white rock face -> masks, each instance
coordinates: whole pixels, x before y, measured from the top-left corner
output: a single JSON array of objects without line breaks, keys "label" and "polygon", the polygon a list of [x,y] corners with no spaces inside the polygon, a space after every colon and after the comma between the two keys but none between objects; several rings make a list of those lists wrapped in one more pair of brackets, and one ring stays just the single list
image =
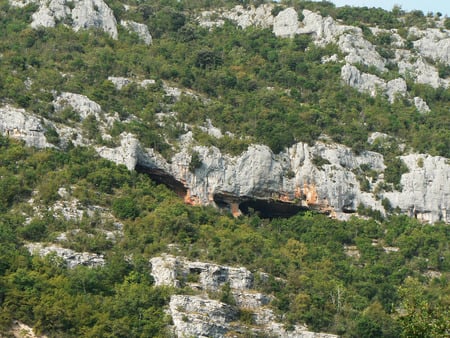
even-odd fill
[{"label": "white rock face", "polygon": [[75,31],[92,27],[99,28],[106,32],[114,39],[118,39],[117,23],[113,12],[106,4],[103,0],[79,0],[75,3],[75,7],[72,11],[73,27]]},{"label": "white rock face", "polygon": [[343,25],[336,23],[333,18],[329,17],[324,18],[320,15],[311,11],[307,10],[303,10],[302,15],[303,13],[304,18],[300,26],[302,26],[297,30],[297,34],[311,34],[315,41],[321,45],[325,45],[331,42],[336,42],[338,37],[344,33],[361,34],[361,30],[355,27]]},{"label": "white rock face", "polygon": [[24,140],[27,145],[39,148],[52,147],[54,146],[47,142],[45,135],[45,128],[42,119],[28,113],[26,113],[24,109],[20,109],[7,105],[0,107],[0,133],[18,139]]},{"label": "white rock face", "polygon": [[253,284],[253,276],[251,272],[244,268],[236,268],[209,263],[197,262],[192,262],[180,257],[175,257],[168,255],[152,258],[150,262],[152,266],[152,275],[155,280],[155,286],[165,285],[178,287],[187,279],[189,275],[195,275],[198,282],[197,288],[199,287],[204,290],[218,291],[225,283],[229,283],[231,288],[241,290],[246,290],[251,288]]},{"label": "white rock face", "polygon": [[31,24],[31,28],[46,27],[55,27],[56,21],[60,21],[70,16],[70,8],[66,4],[66,0],[52,0],[48,2],[41,2],[38,11],[33,14],[32,17],[33,20]]},{"label": "white rock face", "polygon": [[434,88],[445,87],[445,88],[449,86],[450,82],[448,79],[441,79],[438,72],[435,67],[427,63],[422,56],[414,56],[408,51],[397,52],[397,64],[399,68],[399,73],[406,77],[412,77],[415,82],[432,86]]},{"label": "white rock face", "polygon": [[67,268],[73,268],[79,265],[94,267],[102,266],[106,263],[102,255],[92,253],[82,252],[77,252],[73,250],[65,248],[55,245],[49,245],[47,246],[41,243],[29,243],[25,245],[31,254],[36,254],[43,257],[49,254],[54,253],[59,257],[61,257],[67,264]]},{"label": "white rock face", "polygon": [[80,116],[82,121],[90,115],[94,115],[98,119],[100,119],[100,114],[102,110],[100,105],[83,95],[66,92],[63,92],[53,101],[53,105],[56,111],[60,111],[69,106],[73,108]]},{"label": "white rock face", "polygon": [[273,31],[276,36],[283,37],[292,37],[298,33],[299,28],[298,13],[292,8],[288,8],[279,12],[274,21],[273,26]]},{"label": "white rock face", "polygon": [[345,62],[352,64],[363,64],[367,66],[374,66],[378,70],[383,72],[386,71],[385,62],[375,49],[373,45],[362,37],[362,34],[344,34],[339,37],[338,44],[342,52],[346,53]]},{"label": "white rock face", "polygon": [[[124,87],[132,83],[136,83],[140,85],[140,86],[145,88],[148,86],[153,85],[157,82],[153,79],[145,79],[141,81],[138,81],[133,79],[122,77],[118,77],[110,76],[109,75],[108,80],[112,82],[117,90],[120,90]],[[180,94],[181,96],[181,91]]]},{"label": "white rock face", "polygon": [[376,96],[378,94],[386,94],[388,97],[390,102],[392,103],[398,95],[405,96],[407,92],[407,86],[405,80],[401,78],[398,78],[387,82],[375,75],[361,72],[354,66],[349,64],[347,64],[341,68],[341,77],[346,84],[357,89],[359,91],[368,93],[372,96]]},{"label": "white rock face", "polygon": [[224,337],[231,328],[231,322],[235,321],[238,317],[237,311],[230,306],[221,302],[197,296],[173,295],[169,304],[170,313],[172,317],[175,329],[175,333],[177,337]]},{"label": "white rock face", "polygon": [[121,23],[122,26],[138,34],[139,38],[147,45],[151,45],[152,43],[152,37],[149,32],[148,27],[144,24],[139,23],[132,21],[128,21],[122,20]]},{"label": "white rock face", "polygon": [[430,109],[426,102],[421,98],[419,97],[414,97],[413,102],[419,112],[423,114],[430,112]]},{"label": "white rock face", "polygon": [[257,7],[251,6],[247,9],[240,5],[235,7],[228,12],[224,12],[224,17],[235,22],[239,26],[242,28],[246,28],[250,26],[257,26],[262,28],[266,28],[270,27],[273,23],[273,17],[271,13],[273,6],[270,4],[264,4]]},{"label": "white rock face", "polygon": [[447,30],[432,29],[430,28],[424,31],[420,31],[416,29],[411,29],[409,33],[414,34],[421,36],[419,40],[414,41],[414,46],[423,56],[432,58],[433,60],[445,63],[445,64],[450,65],[450,32]]},{"label": "white rock face", "polygon": [[[152,149],[144,149],[133,135],[125,133],[121,135],[121,145],[116,148],[100,147],[95,148],[100,156],[126,166],[130,171],[138,167],[149,173],[155,172],[161,177],[166,177],[177,183],[186,202],[193,204],[212,205],[226,205],[234,215],[240,214],[239,205],[244,202],[254,200],[271,202],[267,207],[279,204],[306,209],[317,209],[341,219],[356,211],[358,205],[363,204],[384,213],[379,197],[374,191],[376,182],[370,177],[366,177],[370,184],[369,190],[362,192],[357,174],[363,164],[377,172],[379,183],[383,178],[384,164],[382,155],[372,152],[365,152],[357,156],[348,148],[341,145],[318,142],[313,146],[299,143],[279,154],[273,154],[267,146],[259,145],[252,145],[241,155],[233,157],[222,153],[215,147],[193,146],[191,137],[184,137],[179,152],[168,162]],[[450,215],[446,212],[450,207],[450,199],[448,195],[450,165],[445,160],[436,156],[426,160],[440,165],[426,165],[426,177],[442,177],[439,181],[433,178],[432,182],[440,182],[435,188],[429,190],[429,185],[419,169],[404,175],[403,192],[385,193],[392,205],[411,215],[410,206],[427,214],[423,219],[434,222],[438,220],[450,222]],[[44,133],[45,125],[50,125],[49,120],[44,122],[20,109],[5,106],[0,109],[0,133],[22,139],[29,145],[41,148],[53,146],[46,141]],[[85,97],[74,94],[64,93],[54,101],[57,108],[69,104],[82,115],[99,114],[100,107]],[[192,173],[189,169],[193,149],[198,153],[203,164]],[[77,135],[77,129],[65,127],[57,129],[60,137],[69,139],[71,135]],[[326,163],[319,167],[313,163],[315,158],[322,158]],[[88,144],[79,135],[73,144]],[[413,203],[410,196],[422,196]]]},{"label": "white rock face", "polygon": [[[33,20],[31,24],[31,28],[46,27],[55,27],[57,22],[62,22],[72,26],[75,31],[92,27],[101,29],[110,35],[113,39],[117,39],[118,35],[117,28],[117,23],[112,11],[103,0],[76,0],[72,1],[64,0],[39,0],[29,2],[37,2],[39,5],[39,10],[32,15]],[[11,5],[22,7],[23,3],[19,1],[10,1]]]},{"label": "white rock face", "polygon": [[[311,332],[304,326],[295,326],[293,331],[287,332],[268,306],[274,296],[268,296],[251,289],[253,285],[253,274],[244,267],[237,268],[202,262],[193,262],[181,257],[175,257],[169,254],[151,258],[152,272],[156,285],[163,285],[177,287],[188,285],[199,293],[195,295],[172,295],[169,305],[169,312],[172,317],[174,325],[174,334],[178,337],[225,337],[234,331],[239,332],[247,330],[257,335],[266,334],[276,337],[306,337],[331,338],[337,336],[328,334]],[[232,306],[209,298],[207,291],[220,292],[221,288],[225,283],[229,283],[236,304]],[[252,312],[254,325],[250,326],[239,322],[239,307]]]},{"label": "white rock face", "polygon": [[[313,146],[301,143],[295,145],[280,154],[273,154],[267,146],[253,145],[241,155],[234,157],[222,154],[216,147],[190,146],[189,139],[179,152],[175,154],[169,163],[152,150],[141,150],[135,140],[130,146],[125,142],[117,149],[101,148],[100,155],[116,162],[126,164],[131,170],[134,165],[146,168],[146,172],[157,171],[173,178],[186,188],[185,201],[192,204],[215,205],[220,202],[226,203],[234,214],[239,214],[239,204],[247,200],[276,201],[305,208],[319,209],[338,218],[347,218],[348,214],[356,211],[358,205],[363,204],[384,213],[379,197],[374,193],[375,183],[370,177],[365,177],[371,182],[369,191],[361,191],[357,173],[361,165],[365,165],[379,173],[377,180],[382,181],[385,167],[382,155],[372,152],[364,152],[357,156],[348,148],[341,145],[318,142]],[[441,210],[450,209],[450,201],[447,190],[443,188],[431,190],[425,185],[412,183],[415,187],[415,194],[421,194],[424,198],[416,199],[415,206],[417,210],[425,210],[432,215],[428,219],[450,221],[450,217]],[[438,161],[441,165],[428,168],[428,175],[443,177],[439,183],[443,186],[449,186],[450,165],[436,157],[431,157],[430,161]],[[405,207],[404,202],[408,200],[411,192],[405,185],[404,191],[386,195],[394,208],[398,206],[406,212],[410,206]],[[189,164],[191,160],[191,148],[199,154],[202,164],[194,173],[189,171]],[[410,182],[422,182],[423,178],[414,174],[405,174]],[[319,167],[314,164],[314,158],[323,158],[327,163]],[[427,201],[434,201],[425,204],[425,195]]]},{"label": "white rock face", "polygon": [[401,158],[409,168],[409,172],[402,175],[401,182],[403,188],[402,192],[388,192],[383,195],[391,201],[392,206],[398,207],[404,212],[423,221],[432,223],[438,221],[450,222],[450,207],[448,202],[450,201],[450,166],[447,159],[440,157],[434,157],[422,154],[412,154],[405,156],[401,156]]},{"label": "white rock face", "polygon": [[121,90],[124,87],[132,83],[132,80],[129,79],[124,77],[116,77],[110,76],[109,75],[108,80],[112,82],[117,90]]},{"label": "white rock face", "polygon": [[96,150],[100,156],[107,159],[120,164],[124,164],[129,170],[134,170],[138,162],[141,152],[140,146],[138,140],[134,136],[130,134],[125,133],[121,135],[121,144],[119,147],[111,149],[104,146],[102,147],[97,147]]}]

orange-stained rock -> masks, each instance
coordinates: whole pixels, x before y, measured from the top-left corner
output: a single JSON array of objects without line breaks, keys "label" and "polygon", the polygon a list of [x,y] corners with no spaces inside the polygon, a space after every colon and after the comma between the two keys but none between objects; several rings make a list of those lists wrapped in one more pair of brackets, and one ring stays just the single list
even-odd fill
[{"label": "orange-stained rock", "polygon": [[232,215],[235,217],[241,216],[242,214],[241,210],[239,208],[239,203],[236,203],[234,202],[230,204],[230,207]]},{"label": "orange-stained rock", "polygon": [[190,191],[189,189],[188,189],[185,196],[184,197],[184,201],[186,204],[193,205],[203,205],[198,197],[199,196],[191,196]]},{"label": "orange-stained rock", "polygon": [[305,196],[306,202],[309,205],[317,205],[318,203],[318,196],[316,186],[313,184],[306,184],[305,182],[303,189],[303,196]]}]

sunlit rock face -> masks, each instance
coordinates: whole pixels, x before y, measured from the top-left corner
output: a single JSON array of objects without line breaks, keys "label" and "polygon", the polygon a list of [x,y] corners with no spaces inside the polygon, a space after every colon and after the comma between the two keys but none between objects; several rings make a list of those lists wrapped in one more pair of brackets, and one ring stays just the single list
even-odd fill
[{"label": "sunlit rock face", "polygon": [[[72,1],[64,0],[39,0],[35,1],[30,1],[27,3],[35,3],[39,5],[38,9],[32,16],[31,28],[48,27],[55,27],[57,23],[62,23],[71,27],[76,31],[89,28],[98,28],[104,31],[114,39],[118,39],[117,23],[113,12],[103,0],[76,0]],[[14,6],[24,6],[23,2],[14,0],[9,2]]]},{"label": "sunlit rock face", "polygon": [[[179,294],[171,296],[169,307],[169,312],[173,321],[173,333],[178,337],[225,337],[234,332],[250,332],[256,336],[265,335],[288,338],[293,337],[335,338],[335,335],[311,332],[305,326],[295,325],[292,330],[287,331],[269,306],[274,297],[260,293],[254,289],[254,274],[244,267],[233,267],[198,261],[190,261],[185,258],[164,254],[150,259],[151,273],[155,281],[155,285],[162,286],[181,287],[188,286],[195,291],[195,295],[187,295]],[[216,299],[212,299],[209,295],[220,294],[226,284],[230,289],[230,296],[233,300],[232,304],[228,304]],[[251,312],[253,325],[249,325],[239,321],[239,314],[241,309]]]}]

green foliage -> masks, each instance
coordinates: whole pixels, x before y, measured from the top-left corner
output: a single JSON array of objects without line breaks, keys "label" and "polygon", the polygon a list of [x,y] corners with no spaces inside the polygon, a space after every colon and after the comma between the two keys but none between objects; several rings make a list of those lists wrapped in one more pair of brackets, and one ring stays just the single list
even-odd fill
[{"label": "green foliage", "polygon": [[312,162],[317,168],[321,169],[324,165],[328,165],[331,164],[328,160],[324,158],[319,155],[315,155],[312,160]]},{"label": "green foliage", "polygon": [[[23,321],[49,336],[124,337],[165,337],[170,320],[164,311],[173,290],[153,286],[148,270],[148,259],[175,244],[178,254],[194,259],[247,267],[270,275],[255,273],[255,286],[275,297],[272,306],[288,325],[305,322],[312,330],[333,332],[346,337],[442,336],[448,333],[449,276],[450,262],[448,226],[439,223],[430,227],[395,213],[384,219],[380,212],[360,205],[357,212],[372,219],[340,222],[307,211],[288,219],[263,220],[254,215],[234,219],[211,208],[187,206],[165,187],[156,185],[146,176],[98,158],[93,148],[68,148],[66,153],[51,149],[38,151],[6,137],[0,137],[0,332],[7,332],[13,319]],[[406,100],[398,100],[392,105],[382,96],[372,98],[340,84],[340,64],[322,63],[322,58],[340,53],[335,45],[316,47],[307,34],[278,40],[269,29],[240,29],[229,23],[209,31],[191,21],[189,15],[203,6],[231,6],[241,1],[160,1],[132,4],[127,12],[119,1],[108,1],[117,19],[130,19],[146,23],[155,38],[153,46],[145,46],[133,36],[121,34],[118,41],[97,30],[74,32],[66,27],[31,29],[27,26],[37,5],[13,8],[3,0],[0,10],[1,95],[3,102],[18,105],[56,122],[80,124],[79,116],[70,108],[57,112],[52,111],[53,90],[81,93],[100,103],[105,114],[119,113],[120,118],[111,129],[113,138],[125,131],[135,133],[142,143],[170,157],[170,147],[185,130],[183,123],[202,126],[208,118],[219,128],[235,135],[216,138],[193,129],[195,140],[201,145],[214,145],[226,153],[240,154],[253,142],[266,143],[276,153],[298,141],[313,143],[323,133],[357,151],[376,150],[386,155],[385,188],[399,187],[401,175],[407,171],[394,141],[366,143],[369,132],[380,131],[402,139],[406,145],[420,152],[450,157],[449,90],[407,82],[412,95],[424,98],[432,110],[423,116]],[[335,7],[331,2],[291,1],[297,9],[308,8],[362,27],[366,39],[379,43],[378,51],[386,58],[392,57],[388,35],[373,36],[368,27],[397,28],[405,26],[398,18],[406,13],[397,8],[391,12],[375,8]],[[23,241],[50,241],[63,231],[71,242],[63,244],[79,251],[88,250],[105,254],[106,267],[66,269],[57,256],[31,257],[23,245]],[[113,220],[105,220],[98,214],[70,221],[48,208],[61,199],[58,189],[63,188],[84,207],[94,205],[110,210],[123,222],[123,236],[109,241],[102,230],[114,230]],[[144,88],[133,83],[118,91],[107,78],[111,75],[155,79],[157,83]],[[80,123],[86,136],[101,143],[98,121],[92,115]],[[193,90],[198,96],[183,95],[177,99],[166,95],[161,81]],[[369,190],[379,174],[362,165],[357,174],[363,188]],[[422,12],[408,13],[407,22],[430,26]],[[229,285],[225,284],[218,297],[230,304],[236,304]],[[55,129],[47,128],[46,139],[57,146],[60,141]],[[241,308],[240,321],[252,326],[253,313]],[[201,157],[193,153],[192,172],[201,165]],[[38,218],[29,203],[31,196],[42,212]],[[395,76],[397,69],[390,65],[384,78]],[[175,111],[179,122],[160,115]],[[319,157],[313,159],[318,167],[329,164]],[[438,63],[440,75],[445,77],[449,70]],[[349,247],[356,248],[359,255],[349,255]],[[428,271],[438,272],[439,278],[428,277]],[[398,251],[385,251],[386,246],[398,247]],[[198,274],[186,278],[195,283]],[[24,86],[29,77],[33,85]],[[131,113],[140,119],[130,119]]]},{"label": "green foliage", "polygon": [[396,190],[401,190],[401,183],[400,185],[401,176],[405,173],[409,172],[409,170],[405,163],[399,158],[395,157],[390,159],[386,159],[386,168],[384,172],[384,178],[386,182],[391,183],[393,184]]},{"label": "green foliage", "polygon": [[236,305],[236,301],[231,291],[230,283],[228,282],[227,282],[222,286],[220,296],[220,301],[229,305]]},{"label": "green foliage", "polygon": [[444,21],[444,25],[446,29],[450,29],[450,18],[446,18]]},{"label": "green foliage", "polygon": [[254,325],[255,323],[254,314],[250,309],[246,309],[242,308],[240,309],[239,310],[239,321],[247,325]]},{"label": "green foliage", "polygon": [[116,199],[115,199],[112,204],[112,209],[114,213],[115,216],[122,219],[126,219],[130,218],[132,219],[136,218],[139,214],[139,210],[136,205],[134,200],[130,197],[124,197]]},{"label": "green foliage", "polygon": [[[118,1],[109,1],[116,17],[146,23],[156,38],[152,46],[146,46],[122,33],[117,42],[100,31],[81,31],[75,34],[69,28],[59,25],[53,29],[25,29],[24,20],[29,20],[33,8],[9,8],[0,28],[8,37],[0,43],[5,77],[0,82],[0,94],[7,100],[28,108],[41,116],[76,124],[80,118],[69,109],[54,114],[51,103],[53,90],[68,91],[84,94],[101,104],[104,113],[118,112],[122,120],[133,114],[143,120],[123,123],[121,131],[135,132],[146,147],[153,147],[167,158],[171,157],[169,144],[174,144],[183,131],[177,123],[157,124],[154,117],[156,113],[176,111],[179,122],[202,125],[208,117],[214,125],[235,135],[231,142],[221,141],[221,148],[234,154],[242,152],[248,142],[266,143],[276,153],[299,141],[312,143],[323,133],[359,152],[368,148],[366,141],[368,133],[374,131],[386,132],[402,139],[418,151],[445,156],[450,148],[446,142],[448,130],[442,120],[448,118],[445,108],[450,98],[448,91],[412,85],[412,95],[423,97],[433,110],[425,117],[414,111],[406,100],[398,102],[394,108],[383,98],[374,99],[341,85],[339,64],[321,62],[322,57],[340,53],[335,45],[316,47],[308,35],[299,35],[292,39],[279,39],[269,30],[250,28],[243,30],[227,22],[222,26],[210,31],[200,27],[191,20],[189,11],[217,3],[226,6],[233,6],[230,2],[217,1],[181,2],[160,2],[132,6],[125,12]],[[398,19],[406,13],[398,9],[391,12],[376,8],[335,7],[331,2],[302,1],[283,4],[294,6],[298,10],[306,8],[361,26],[367,39],[378,43],[378,52],[388,60],[393,57],[388,34],[371,35],[367,26],[377,25],[384,28],[400,28],[405,26]],[[183,98],[176,102],[165,95],[161,80],[172,81],[209,96],[209,101]],[[138,78],[145,78],[150,74],[158,82],[145,88],[132,84],[118,91],[107,78],[112,74],[119,77],[133,74]],[[103,142],[98,131],[98,123],[89,116],[82,124],[85,135],[99,143]],[[390,66],[390,71],[380,75],[387,80],[398,77],[398,70]],[[54,144],[58,144],[58,138],[49,131],[48,137]],[[410,12],[408,17],[423,20],[420,13]],[[33,83],[30,89],[25,88],[24,82],[28,77]],[[439,71],[443,77],[447,72],[442,65]]]},{"label": "green foliage", "polygon": [[47,142],[51,143],[55,145],[59,145],[60,140],[59,135],[54,127],[48,126],[47,126],[44,134],[46,138]]},{"label": "green foliage", "polygon": [[18,229],[18,234],[23,238],[26,240],[31,241],[39,241],[45,238],[46,238],[47,232],[47,228],[45,220],[44,220],[35,219],[30,222],[21,228]]},{"label": "green foliage", "polygon": [[199,153],[196,151],[192,151],[191,158],[189,165],[189,169],[191,172],[195,172],[195,170],[201,167],[203,163]]},{"label": "green foliage", "polygon": [[[346,222],[340,222],[309,212],[286,219],[261,220],[257,216],[234,218],[210,208],[191,207],[184,204],[164,187],[153,184],[144,174],[130,173],[125,168],[100,159],[92,149],[74,148],[64,153],[53,150],[36,151],[8,138],[0,138],[0,157],[3,178],[13,177],[24,183],[14,196],[6,198],[0,216],[0,287],[2,318],[0,325],[7,331],[12,319],[25,321],[41,332],[57,335],[124,336],[166,336],[165,328],[169,321],[163,310],[172,291],[154,287],[148,272],[148,257],[167,251],[167,244],[176,244],[178,254],[193,259],[247,267],[253,271],[263,271],[270,276],[255,274],[255,287],[276,297],[272,305],[277,312],[285,315],[286,324],[307,323],[311,329],[338,333],[345,336],[380,336],[387,337],[410,336],[413,330],[424,330],[423,323],[428,322],[430,332],[442,332],[445,325],[449,270],[448,227],[441,223],[430,228],[404,216],[391,216],[387,219],[366,210],[375,220],[364,220],[353,218]],[[33,213],[27,205],[29,191],[36,190],[41,194],[42,186],[51,186],[47,199],[50,204],[61,197],[53,192],[64,186],[85,205],[95,204],[112,210],[124,222],[124,234],[114,245],[97,229],[103,225],[101,215],[85,216],[75,223],[49,213],[24,222]],[[79,267],[67,271],[62,261],[55,256],[44,258],[30,257],[21,244],[22,240],[45,241],[68,229],[79,229],[68,236],[70,249],[103,253],[108,264],[100,268]],[[413,276],[422,282],[427,307],[409,301],[410,291],[404,292],[399,289],[407,280],[407,276]],[[235,301],[229,284],[223,284],[217,298],[235,307]],[[253,325],[253,312],[241,308],[239,318],[246,325]],[[431,279],[422,275],[428,269],[441,272],[441,278]],[[359,256],[347,256],[344,245],[358,248]],[[360,171],[369,177],[376,176],[363,164]],[[399,247],[398,252],[384,252],[383,246]],[[190,282],[198,281],[198,274],[185,277]],[[363,213],[362,205],[357,212]],[[46,177],[43,182],[37,177]]]},{"label": "green foliage", "polygon": [[83,120],[82,124],[83,136],[90,139],[95,139],[99,137],[100,137],[100,131],[98,126],[98,122],[95,116],[93,115],[89,115]]}]

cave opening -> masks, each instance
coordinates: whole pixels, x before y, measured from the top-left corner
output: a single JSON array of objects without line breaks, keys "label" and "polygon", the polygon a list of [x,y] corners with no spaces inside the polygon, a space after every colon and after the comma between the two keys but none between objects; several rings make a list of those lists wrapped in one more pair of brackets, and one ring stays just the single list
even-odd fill
[{"label": "cave opening", "polygon": [[[265,218],[269,219],[274,218],[286,218],[291,217],[302,211],[310,210],[308,209],[310,208],[290,202],[285,202],[277,200],[267,199],[259,199],[247,197],[238,197],[226,194],[217,193],[219,194],[214,194],[214,202],[219,209],[228,211],[237,216],[241,214],[248,215],[257,215],[261,218]],[[176,193],[180,198],[185,198],[187,194],[187,189],[184,184],[162,170],[154,168],[150,168],[138,165],[134,168],[137,172],[147,174],[152,180],[158,184],[163,184]]]},{"label": "cave opening", "polygon": [[244,201],[239,204],[239,208],[243,214],[248,215],[255,214],[262,218],[286,218],[291,217],[302,211],[310,210],[309,208],[296,204],[288,202],[276,201],[272,200],[254,199],[249,199]]},{"label": "cave opening", "polygon": [[154,168],[150,168],[137,165],[135,169],[137,172],[147,174],[152,180],[158,184],[162,184],[175,192],[179,197],[184,198],[187,194],[187,189],[184,184],[162,170]]}]

